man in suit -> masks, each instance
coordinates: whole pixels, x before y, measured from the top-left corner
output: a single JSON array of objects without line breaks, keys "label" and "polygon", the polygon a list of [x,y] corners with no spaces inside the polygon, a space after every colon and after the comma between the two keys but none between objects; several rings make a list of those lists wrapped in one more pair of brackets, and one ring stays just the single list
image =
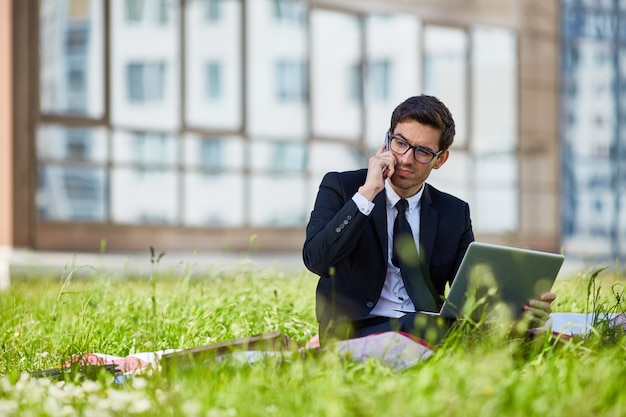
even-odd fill
[{"label": "man in suit", "polygon": [[[399,330],[423,336],[427,326],[416,327],[416,323],[433,320],[419,311],[437,311],[446,284],[452,280],[470,243],[474,240],[468,203],[438,190],[425,182],[432,170],[441,168],[447,161],[455,133],[454,121],[447,107],[435,97],[422,95],[408,98],[393,111],[386,141],[369,160],[367,169],[339,173],[330,171],[322,180],[306,231],[302,257],[308,269],[320,276],[316,297],[316,311],[322,343],[328,337],[341,339],[359,337],[386,330]],[[414,240],[412,260],[419,259],[419,265],[409,273],[401,272],[398,244],[394,244],[394,227],[399,209],[410,225],[409,234]],[[524,307],[534,325],[542,326],[548,318],[555,295],[549,292],[538,300],[532,300]]]}]

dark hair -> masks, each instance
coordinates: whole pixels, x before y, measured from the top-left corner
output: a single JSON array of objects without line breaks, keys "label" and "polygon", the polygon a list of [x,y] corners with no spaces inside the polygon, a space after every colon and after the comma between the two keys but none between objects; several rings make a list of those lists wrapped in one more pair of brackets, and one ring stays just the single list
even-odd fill
[{"label": "dark hair", "polygon": [[397,124],[409,120],[413,120],[422,124],[430,126],[440,130],[441,134],[439,142],[440,150],[446,150],[452,145],[455,134],[455,124],[452,116],[449,110],[440,100],[435,97],[421,94],[423,95],[410,97],[396,107],[393,112],[391,118],[390,132],[393,133]]}]

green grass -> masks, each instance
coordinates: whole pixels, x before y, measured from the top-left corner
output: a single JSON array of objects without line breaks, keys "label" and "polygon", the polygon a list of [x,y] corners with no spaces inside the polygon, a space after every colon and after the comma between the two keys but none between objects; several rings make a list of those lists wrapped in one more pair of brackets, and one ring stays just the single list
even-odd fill
[{"label": "green grass", "polygon": [[[208,272],[202,277],[155,272],[150,278],[128,279],[97,271],[79,279],[81,269],[69,269],[61,276],[26,277],[12,280],[11,288],[0,296],[0,416],[45,415],[123,416],[132,415],[187,416],[368,416],[398,415],[421,416],[623,416],[626,409],[626,338],[605,330],[586,338],[576,338],[564,343],[545,337],[513,340],[497,329],[458,329],[429,359],[406,371],[396,372],[373,360],[361,363],[344,360],[331,352],[312,354],[293,353],[281,358],[272,357],[252,365],[216,360],[133,378],[118,386],[108,374],[102,373],[94,380],[70,379],[60,382],[49,379],[28,377],[26,372],[56,367],[75,354],[95,352],[121,356],[170,348],[184,349],[279,329],[301,346],[317,331],[314,315],[315,277],[308,272],[288,273],[273,269],[263,270],[244,265],[229,272]],[[555,311],[618,311],[623,308],[621,300],[624,278],[619,272],[587,271],[556,282],[554,289],[558,296],[553,306]]]}]

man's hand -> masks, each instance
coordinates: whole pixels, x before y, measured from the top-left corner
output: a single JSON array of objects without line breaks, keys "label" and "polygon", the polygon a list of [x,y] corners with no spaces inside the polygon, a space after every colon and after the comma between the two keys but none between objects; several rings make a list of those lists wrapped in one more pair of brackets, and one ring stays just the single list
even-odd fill
[{"label": "man's hand", "polygon": [[377,194],[384,189],[385,179],[393,175],[396,162],[395,158],[391,151],[385,151],[385,145],[383,144],[378,150],[376,154],[369,158],[367,175],[365,182],[357,191],[371,202]]},{"label": "man's hand", "polygon": [[523,306],[525,313],[526,311],[529,322],[529,328],[536,328],[543,327],[546,323],[552,311],[551,304],[556,298],[556,294],[550,292],[541,295],[539,300],[529,300],[527,304]]}]

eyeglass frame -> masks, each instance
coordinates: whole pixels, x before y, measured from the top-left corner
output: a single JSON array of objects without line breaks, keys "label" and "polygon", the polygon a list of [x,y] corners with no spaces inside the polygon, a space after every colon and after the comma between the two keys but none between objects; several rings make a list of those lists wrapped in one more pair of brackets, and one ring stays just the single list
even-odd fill
[{"label": "eyeglass frame", "polygon": [[[409,150],[413,149],[413,155],[415,161],[421,164],[427,164],[433,161],[437,157],[441,155],[444,151],[443,149],[436,152],[426,147],[421,146],[417,145],[417,146],[412,145],[405,139],[399,136],[393,135],[388,131],[386,134],[386,148],[396,154],[401,155],[405,155]],[[405,143],[409,147],[405,152],[401,153],[391,149],[391,143],[393,139],[399,140]],[[415,152],[417,150],[421,151],[431,155],[431,159],[427,162],[422,162],[417,159]]]}]

